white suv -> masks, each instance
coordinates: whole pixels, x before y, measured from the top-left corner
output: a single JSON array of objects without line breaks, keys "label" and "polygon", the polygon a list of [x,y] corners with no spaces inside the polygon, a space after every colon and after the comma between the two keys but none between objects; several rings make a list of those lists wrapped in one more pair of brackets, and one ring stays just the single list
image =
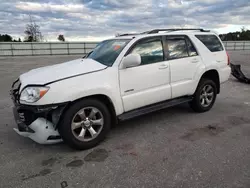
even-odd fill
[{"label": "white suv", "polygon": [[41,144],[55,143],[63,140],[72,147],[78,149],[87,149],[95,146],[105,138],[111,126],[119,120],[125,120],[133,117],[178,104],[188,102],[193,110],[197,112],[204,112],[211,109],[220,90],[220,84],[228,80],[231,70],[229,63],[229,58],[221,41],[217,35],[209,31],[201,29],[158,29],[138,34],[125,34],[99,43],[93,51],[83,58],[60,64],[35,69],[23,74],[13,83],[11,94],[15,105],[13,110],[18,127],[15,131],[22,136],[28,137]]}]

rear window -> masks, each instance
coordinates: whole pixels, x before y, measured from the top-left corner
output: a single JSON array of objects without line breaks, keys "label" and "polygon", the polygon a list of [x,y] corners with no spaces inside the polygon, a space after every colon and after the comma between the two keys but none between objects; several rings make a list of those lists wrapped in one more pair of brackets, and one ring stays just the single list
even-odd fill
[{"label": "rear window", "polygon": [[222,45],[217,36],[213,35],[194,35],[211,51],[211,52],[215,52],[222,51],[224,50]]}]

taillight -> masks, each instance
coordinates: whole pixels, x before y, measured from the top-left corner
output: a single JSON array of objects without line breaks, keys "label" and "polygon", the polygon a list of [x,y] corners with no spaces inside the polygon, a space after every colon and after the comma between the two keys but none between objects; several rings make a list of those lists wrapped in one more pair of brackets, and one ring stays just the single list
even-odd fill
[{"label": "taillight", "polygon": [[227,65],[230,65],[230,58],[228,52],[225,53],[227,53],[227,57],[228,61]]}]

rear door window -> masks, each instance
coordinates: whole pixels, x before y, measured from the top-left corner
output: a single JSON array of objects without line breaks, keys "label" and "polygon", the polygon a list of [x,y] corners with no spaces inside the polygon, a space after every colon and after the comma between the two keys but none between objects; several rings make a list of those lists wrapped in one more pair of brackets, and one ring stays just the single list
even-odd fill
[{"label": "rear door window", "polygon": [[222,45],[220,41],[217,36],[213,35],[195,35],[197,39],[198,38],[211,52],[215,52],[222,51],[224,50]]},{"label": "rear door window", "polygon": [[166,43],[167,42],[168,55],[168,59],[173,60],[171,59],[176,59],[188,57],[188,51],[185,39],[184,37],[167,37]]}]

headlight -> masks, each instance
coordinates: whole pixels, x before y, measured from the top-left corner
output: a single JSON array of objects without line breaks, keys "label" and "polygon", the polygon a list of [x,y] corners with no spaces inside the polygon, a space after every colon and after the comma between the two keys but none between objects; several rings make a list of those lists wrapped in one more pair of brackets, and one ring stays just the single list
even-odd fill
[{"label": "headlight", "polygon": [[47,92],[49,89],[49,87],[39,87],[36,86],[32,87],[28,87],[24,89],[21,93],[20,100],[23,101],[30,103],[36,102],[37,101],[43,97]]}]

